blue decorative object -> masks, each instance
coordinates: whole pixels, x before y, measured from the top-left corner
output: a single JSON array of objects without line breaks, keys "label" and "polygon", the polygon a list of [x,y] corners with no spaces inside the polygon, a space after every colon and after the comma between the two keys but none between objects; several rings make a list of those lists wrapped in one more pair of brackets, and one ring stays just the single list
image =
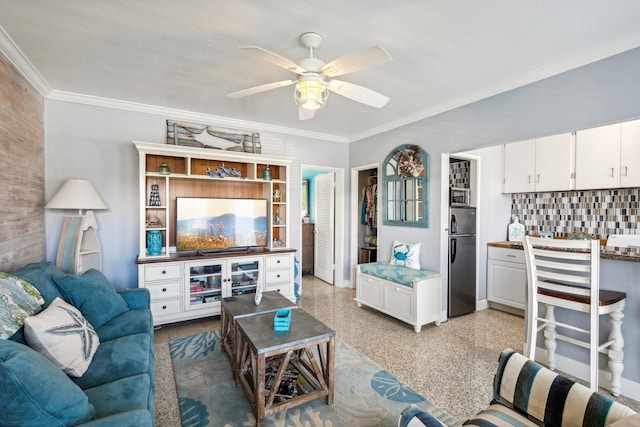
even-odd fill
[{"label": "blue decorative object", "polygon": [[263,172],[263,180],[267,181],[271,181],[272,179],[272,175],[270,167],[269,168],[268,164]]},{"label": "blue decorative object", "polygon": [[152,230],[147,232],[147,248],[149,255],[154,256],[160,255],[162,252],[163,242],[163,238],[161,230]]},{"label": "blue decorative object", "polygon": [[229,176],[237,177],[242,179],[242,175],[240,171],[233,167],[229,168],[225,167],[223,162],[221,166],[214,170],[207,168],[207,173],[212,177],[223,178]]},{"label": "blue decorative object", "polygon": [[291,309],[281,309],[276,312],[274,319],[274,331],[287,331],[290,329],[291,321]]}]

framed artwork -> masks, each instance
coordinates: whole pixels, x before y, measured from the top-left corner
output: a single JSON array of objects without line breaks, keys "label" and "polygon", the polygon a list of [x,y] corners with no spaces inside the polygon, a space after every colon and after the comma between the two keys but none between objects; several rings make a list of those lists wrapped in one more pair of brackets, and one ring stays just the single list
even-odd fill
[{"label": "framed artwork", "polygon": [[260,136],[258,132],[243,131],[220,128],[204,125],[192,124],[167,120],[167,144],[179,145],[235,151],[251,153],[261,154],[261,147]]}]

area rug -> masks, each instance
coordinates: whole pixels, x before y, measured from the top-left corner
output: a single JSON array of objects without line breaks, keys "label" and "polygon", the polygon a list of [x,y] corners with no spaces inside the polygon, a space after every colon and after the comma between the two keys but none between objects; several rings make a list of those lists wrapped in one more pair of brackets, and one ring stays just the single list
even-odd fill
[{"label": "area rug", "polygon": [[[423,408],[449,426],[461,425],[459,421],[427,400],[421,395],[341,340],[336,340],[334,404],[330,406],[325,404],[324,399],[318,399],[276,414],[265,419],[265,425],[275,427],[338,427],[397,426],[398,417],[403,409],[413,403]],[[215,331],[175,339],[169,342],[183,427],[247,427],[255,425],[255,417],[242,387],[236,387],[227,355],[221,351],[219,333]]]}]

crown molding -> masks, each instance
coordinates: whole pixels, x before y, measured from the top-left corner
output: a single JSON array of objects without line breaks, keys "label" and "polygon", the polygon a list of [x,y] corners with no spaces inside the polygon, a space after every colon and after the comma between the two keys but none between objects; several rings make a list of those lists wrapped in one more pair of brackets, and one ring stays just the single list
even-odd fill
[{"label": "crown molding", "polygon": [[12,39],[0,25],[0,51],[8,60],[17,71],[44,97],[46,98],[51,91],[51,87],[48,83],[37,70]]},{"label": "crown molding", "polygon": [[157,115],[176,120],[193,121],[197,123],[238,128],[253,129],[278,133],[342,143],[349,143],[348,138],[336,135],[305,131],[298,129],[236,119],[159,106],[99,97],[56,90],[52,90],[46,98],[50,100],[68,102],[88,105]]}]

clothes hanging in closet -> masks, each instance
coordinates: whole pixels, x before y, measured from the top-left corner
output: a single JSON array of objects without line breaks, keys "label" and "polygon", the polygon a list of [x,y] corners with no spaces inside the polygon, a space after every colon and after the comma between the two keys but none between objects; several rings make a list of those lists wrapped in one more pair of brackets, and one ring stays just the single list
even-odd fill
[{"label": "clothes hanging in closet", "polygon": [[361,224],[368,225],[370,229],[378,228],[376,223],[377,215],[377,184],[368,184],[363,190]]}]

